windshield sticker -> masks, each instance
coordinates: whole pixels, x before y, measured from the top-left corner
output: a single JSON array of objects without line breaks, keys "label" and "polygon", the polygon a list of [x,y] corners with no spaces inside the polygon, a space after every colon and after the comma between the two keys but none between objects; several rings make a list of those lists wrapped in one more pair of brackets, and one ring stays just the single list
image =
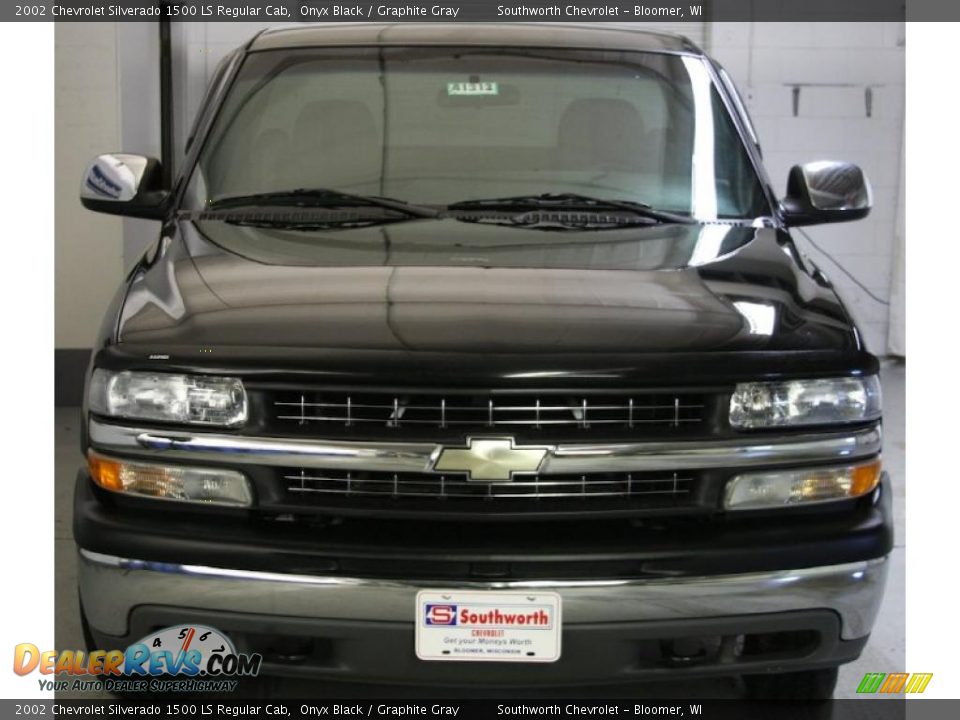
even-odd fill
[{"label": "windshield sticker", "polygon": [[447,96],[495,96],[499,94],[499,87],[497,82],[449,82],[447,85]]}]

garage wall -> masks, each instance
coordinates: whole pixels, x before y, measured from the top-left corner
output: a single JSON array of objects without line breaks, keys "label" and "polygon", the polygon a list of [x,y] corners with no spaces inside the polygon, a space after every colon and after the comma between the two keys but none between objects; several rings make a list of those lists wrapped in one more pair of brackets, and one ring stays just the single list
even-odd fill
[{"label": "garage wall", "polygon": [[[120,140],[122,149],[128,152],[161,158],[160,107],[160,45],[158,24],[154,22],[125,22],[119,25],[117,54],[119,67],[118,80],[120,87]],[[130,268],[141,255],[144,249],[156,239],[159,223],[149,220],[126,218],[122,220],[124,237],[123,267]]]},{"label": "garage wall", "polygon": [[117,52],[118,41],[115,23],[56,23],[55,32],[55,289],[55,346],[56,392],[58,405],[65,401],[64,395],[82,373],[103,313],[122,278],[123,233],[121,220],[85,211],[79,201],[80,180],[87,163],[95,154],[118,149],[120,145],[120,114]]},{"label": "garage wall", "polygon": [[[898,233],[898,207],[902,200],[902,166],[905,78],[904,24],[900,23],[713,23],[707,49],[725,66],[744,94],[763,146],[766,166],[777,191],[784,192],[788,170],[793,164],[820,159],[842,159],[860,164],[873,184],[874,208],[868,219],[854,223],[810,227],[805,232],[882,301],[891,302],[891,284]],[[891,308],[873,299],[797,233],[799,243],[834,282],[864,332],[869,349],[876,354],[905,354],[903,292],[895,293],[894,329],[889,327]]]}]

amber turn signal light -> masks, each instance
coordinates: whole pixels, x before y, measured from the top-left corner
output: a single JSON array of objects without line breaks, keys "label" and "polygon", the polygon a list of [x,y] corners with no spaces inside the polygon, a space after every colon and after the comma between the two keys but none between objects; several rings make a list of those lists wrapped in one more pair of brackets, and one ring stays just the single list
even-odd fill
[{"label": "amber turn signal light", "polygon": [[225,469],[168,465],[112,459],[90,451],[88,455],[88,465],[91,477],[98,486],[111,491],[142,497],[185,502],[235,506],[250,506],[253,502],[252,489],[246,476],[237,471]]},{"label": "amber turn signal light", "polygon": [[874,490],[880,481],[882,467],[879,458],[853,465],[791,469],[787,470],[745,473],[732,478],[727,485],[725,497],[725,507],[729,510],[787,507],[804,504],[843,500],[863,496]]},{"label": "amber turn signal light", "polygon": [[102,457],[93,453],[88,453],[88,465],[91,477],[97,485],[109,490],[118,491],[123,491],[123,484],[121,480],[121,465],[119,462]]}]

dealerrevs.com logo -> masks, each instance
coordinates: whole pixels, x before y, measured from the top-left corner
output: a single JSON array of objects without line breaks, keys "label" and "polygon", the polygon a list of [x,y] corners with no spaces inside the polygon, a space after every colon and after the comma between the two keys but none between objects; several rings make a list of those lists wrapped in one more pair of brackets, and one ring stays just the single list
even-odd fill
[{"label": "dealerrevs.com logo", "polygon": [[238,653],[231,640],[214,628],[198,625],[170,626],[150,634],[125,649],[77,651],[40,651],[36,645],[24,643],[15,646],[14,672],[22,677],[38,671],[41,676],[55,675],[55,680],[41,677],[39,681],[41,690],[103,690],[123,692],[229,692],[236,688],[237,678],[257,676],[263,658],[258,654]]}]

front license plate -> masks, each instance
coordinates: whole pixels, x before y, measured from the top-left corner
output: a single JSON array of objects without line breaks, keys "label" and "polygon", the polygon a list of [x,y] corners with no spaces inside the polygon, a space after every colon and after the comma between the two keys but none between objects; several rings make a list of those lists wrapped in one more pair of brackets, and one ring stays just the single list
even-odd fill
[{"label": "front license plate", "polygon": [[561,598],[557,593],[422,591],[417,594],[417,608],[415,648],[418,659],[432,661],[552,662],[559,660],[561,649]]}]

